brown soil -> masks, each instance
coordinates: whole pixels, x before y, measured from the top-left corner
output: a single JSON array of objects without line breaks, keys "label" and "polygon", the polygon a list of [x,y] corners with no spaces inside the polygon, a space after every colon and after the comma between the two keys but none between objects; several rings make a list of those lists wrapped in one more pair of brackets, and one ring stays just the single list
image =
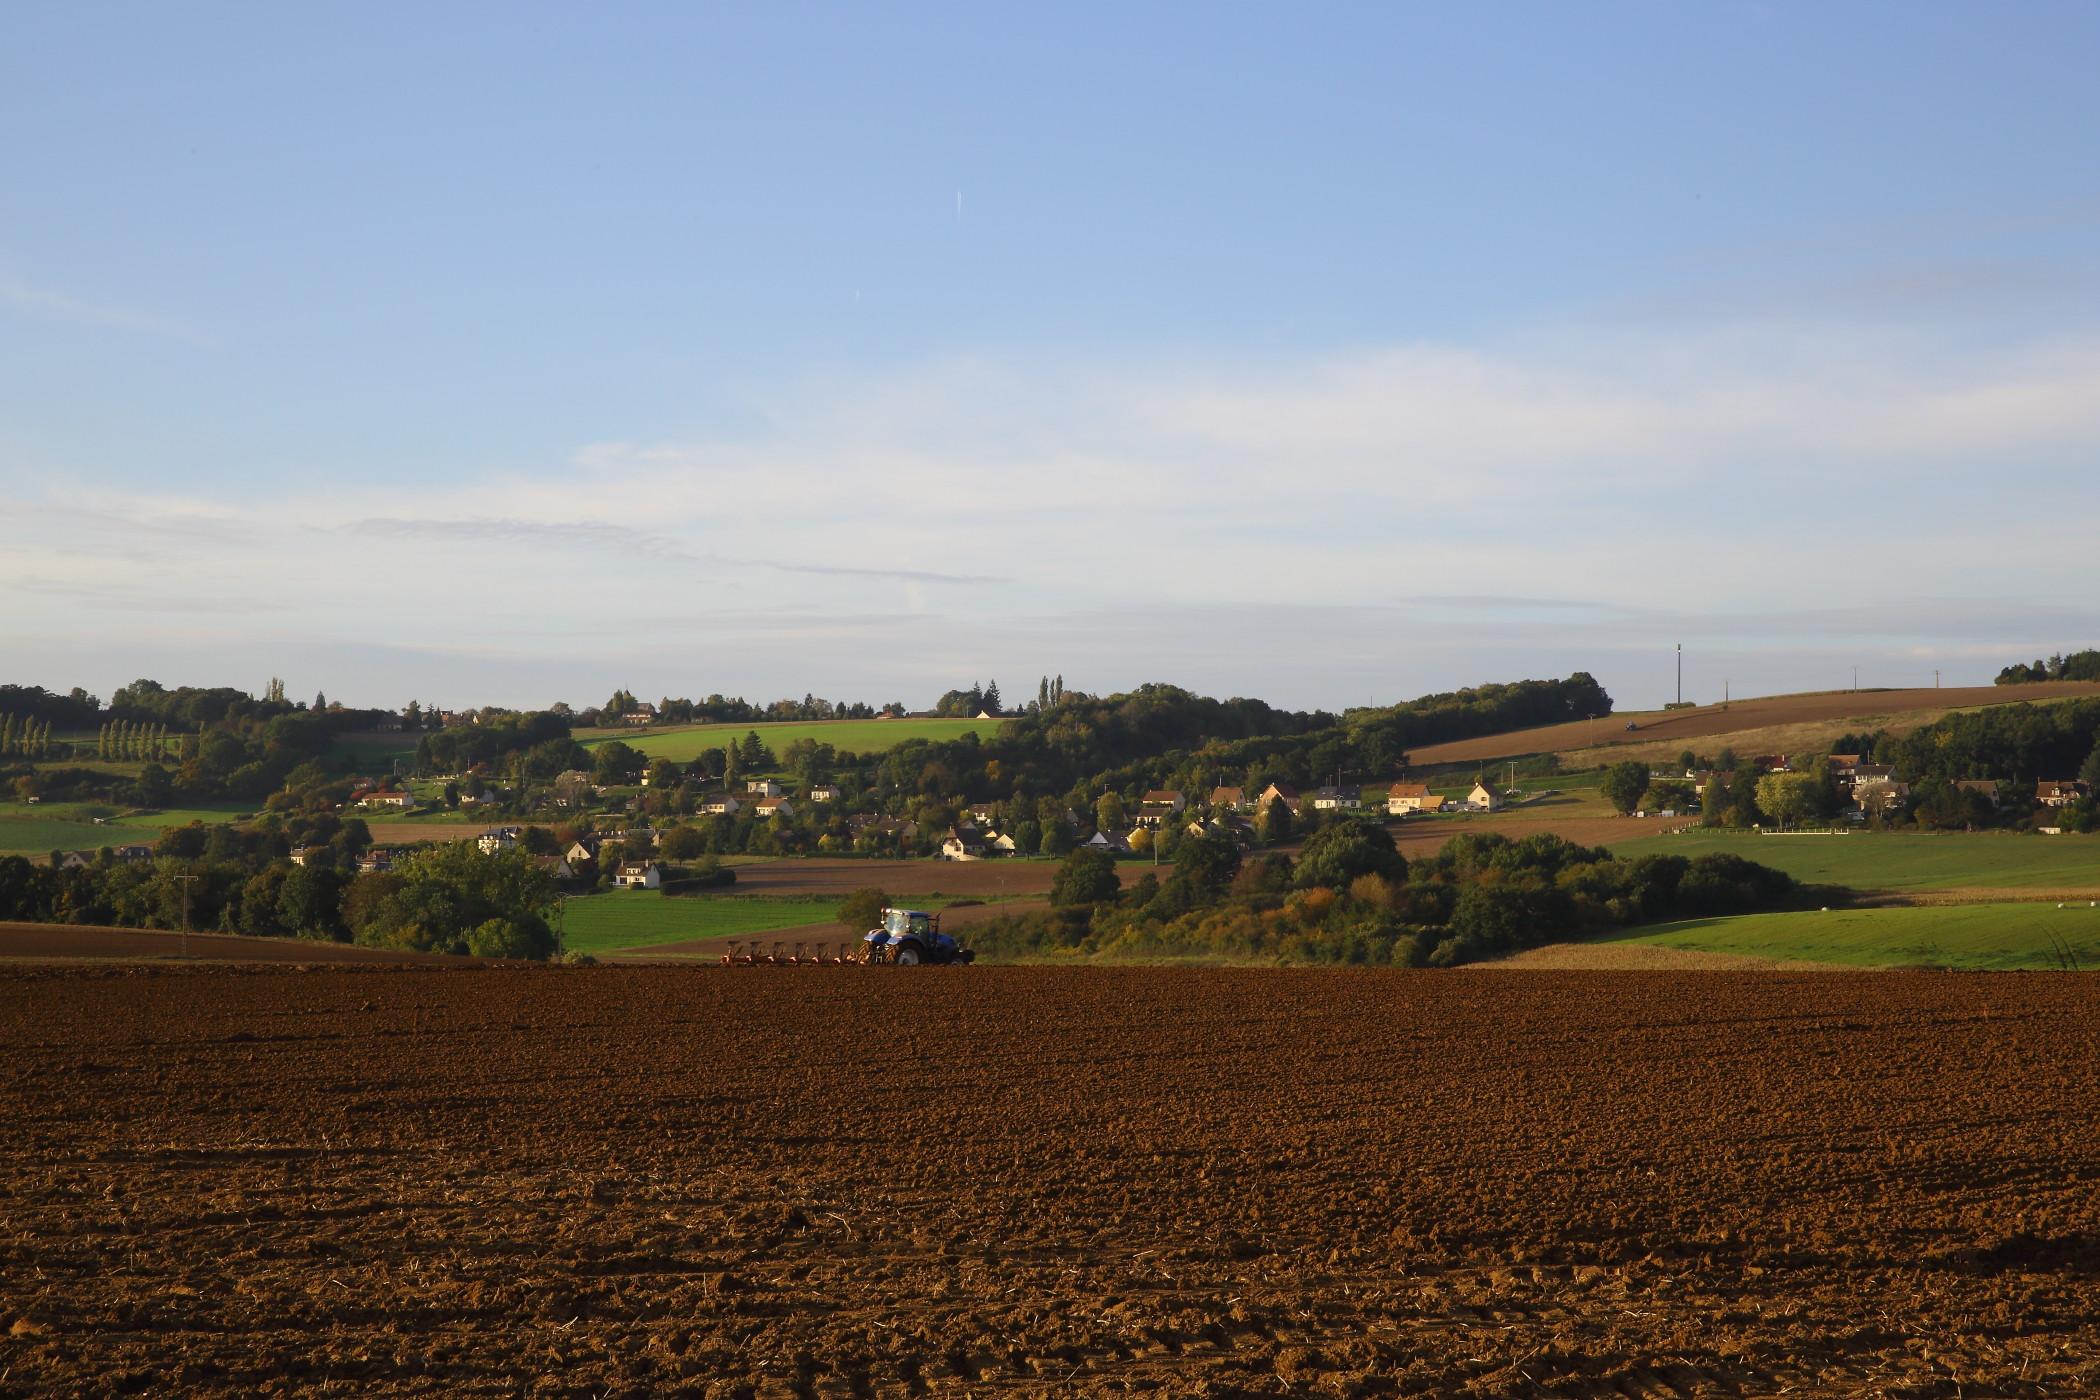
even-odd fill
[{"label": "brown soil", "polygon": [[[1541,753],[1560,753],[1661,744],[1680,749],[1689,741],[1780,726],[1845,720],[1861,730],[1877,727],[1876,720],[1901,715],[1920,725],[1949,710],[2008,703],[2100,696],[2100,682],[2056,682],[2008,686],[1818,693],[1736,700],[1726,708],[1716,705],[1671,712],[1622,712],[1599,718],[1424,747],[1411,752],[1412,762],[1421,765],[1482,761]],[[1638,731],[1625,731],[1629,720],[1639,724]]]},{"label": "brown soil", "polygon": [[1800,971],[1864,972],[1881,970],[1869,967],[1796,961],[1778,961],[1754,956],[1626,942],[1570,942],[1545,945],[1493,961],[1467,965],[1469,969],[1502,970],[1715,972],[1787,972]]},{"label": "brown soil", "polygon": [[395,952],[334,943],[191,932],[186,938],[177,932],[112,927],[0,921],[0,959],[43,961],[77,959],[140,961],[186,957],[192,960],[318,964],[430,962],[431,955]]},{"label": "brown soil", "polygon": [[0,1393],[23,1394],[1101,1395],[2070,1395],[2100,1391],[2099,980],[2066,975],[1266,972],[1153,969],[165,969],[0,971]]}]

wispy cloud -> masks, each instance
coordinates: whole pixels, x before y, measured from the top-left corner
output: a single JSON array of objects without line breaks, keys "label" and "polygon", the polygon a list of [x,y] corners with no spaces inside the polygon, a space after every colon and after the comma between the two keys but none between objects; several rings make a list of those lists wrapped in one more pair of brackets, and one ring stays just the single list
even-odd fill
[{"label": "wispy cloud", "polygon": [[343,527],[353,533],[391,538],[434,538],[458,541],[481,541],[624,552],[648,558],[829,577],[849,577],[960,584],[981,584],[1001,581],[997,577],[871,566],[831,565],[781,559],[696,552],[666,537],[607,522],[576,521],[537,521],[497,518],[445,520],[374,516]]},{"label": "wispy cloud", "polygon": [[200,348],[216,348],[219,342],[210,334],[175,319],[122,306],[86,300],[0,276],[0,303],[26,312],[70,322],[144,334],[175,340]]}]

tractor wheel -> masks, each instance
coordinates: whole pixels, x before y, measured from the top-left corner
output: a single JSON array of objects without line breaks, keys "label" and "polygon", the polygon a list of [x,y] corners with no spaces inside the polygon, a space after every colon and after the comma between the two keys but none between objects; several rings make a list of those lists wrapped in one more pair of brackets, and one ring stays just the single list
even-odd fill
[{"label": "tractor wheel", "polygon": [[921,951],[917,944],[908,943],[896,948],[894,955],[894,962],[901,966],[917,966],[923,961]]}]

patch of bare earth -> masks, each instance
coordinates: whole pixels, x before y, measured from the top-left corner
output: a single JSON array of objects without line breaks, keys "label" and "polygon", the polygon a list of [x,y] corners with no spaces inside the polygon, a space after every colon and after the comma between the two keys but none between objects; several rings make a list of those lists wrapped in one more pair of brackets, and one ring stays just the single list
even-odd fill
[{"label": "patch of bare earth", "polygon": [[1777,961],[1748,955],[1674,948],[1649,944],[1613,942],[1571,942],[1545,945],[1493,961],[1470,964],[1469,968],[1485,970],[1727,972],[1874,971],[1878,969],[1803,961]]}]

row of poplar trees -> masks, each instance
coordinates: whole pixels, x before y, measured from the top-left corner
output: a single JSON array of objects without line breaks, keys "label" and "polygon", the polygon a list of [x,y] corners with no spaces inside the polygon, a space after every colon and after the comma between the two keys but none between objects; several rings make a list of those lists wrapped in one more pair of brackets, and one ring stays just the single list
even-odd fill
[{"label": "row of poplar trees", "polygon": [[0,714],[0,756],[42,758],[53,750],[50,721],[42,721],[33,716],[17,717],[12,714]]},{"label": "row of poplar trees", "polygon": [[170,750],[166,724],[149,724],[113,719],[102,726],[98,739],[98,758],[105,760],[155,760],[165,757]]}]

